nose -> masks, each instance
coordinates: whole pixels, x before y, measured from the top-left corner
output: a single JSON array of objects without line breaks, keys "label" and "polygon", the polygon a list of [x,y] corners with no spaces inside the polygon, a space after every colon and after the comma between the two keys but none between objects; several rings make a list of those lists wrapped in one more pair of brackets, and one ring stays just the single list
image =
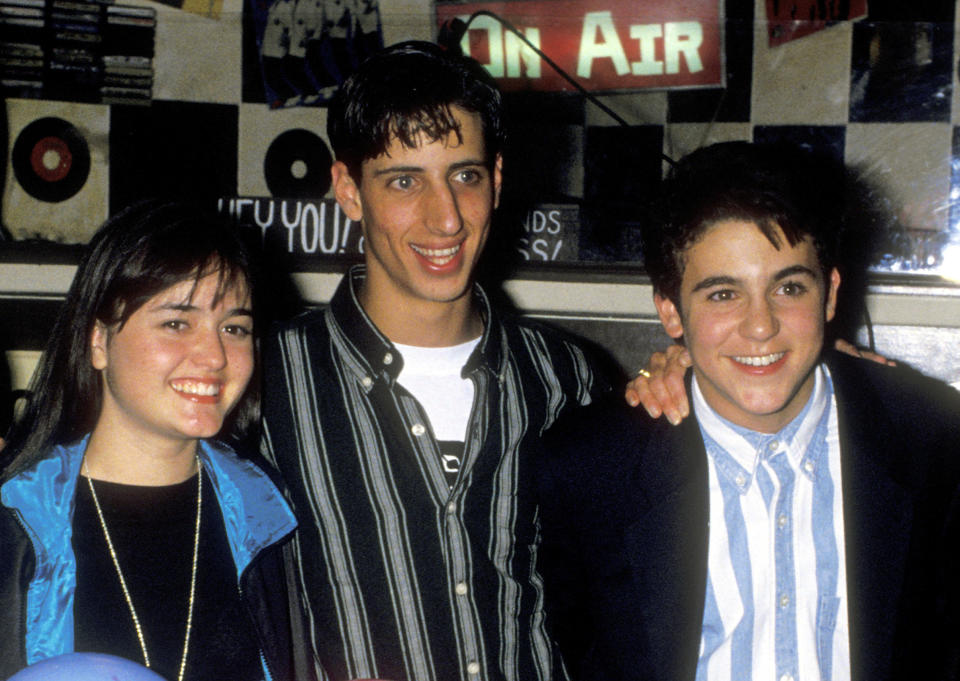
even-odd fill
[{"label": "nose", "polygon": [[193,354],[193,361],[198,365],[207,369],[218,370],[224,368],[227,363],[227,354],[218,329],[203,329],[197,336]]},{"label": "nose", "polygon": [[451,235],[458,233],[461,229],[463,224],[457,195],[448,184],[443,183],[433,188],[430,192],[428,200],[426,219],[428,228],[436,234]]},{"label": "nose", "polygon": [[746,309],[746,313],[741,323],[741,333],[744,337],[760,341],[766,340],[778,334],[780,323],[773,305],[766,297],[759,297],[752,300]]}]

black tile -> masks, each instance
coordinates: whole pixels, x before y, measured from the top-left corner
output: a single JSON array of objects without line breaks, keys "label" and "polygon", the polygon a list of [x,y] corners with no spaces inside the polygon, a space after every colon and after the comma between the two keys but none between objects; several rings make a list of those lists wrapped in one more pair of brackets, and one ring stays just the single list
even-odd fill
[{"label": "black tile", "polygon": [[952,23],[886,21],[882,22],[862,22],[854,25],[851,71],[850,122],[949,122],[952,93],[953,41],[954,30]]},{"label": "black tile", "polygon": [[238,138],[238,108],[232,105],[158,101],[149,106],[111,106],[110,153],[110,214],[135,201],[155,197],[168,197],[182,199],[214,199],[237,194]]},{"label": "black tile", "polygon": [[760,143],[769,143],[788,142],[834,159],[840,162],[844,162],[846,126],[818,126],[786,125],[784,126],[755,126],[754,131],[754,141]]},{"label": "black tile", "polygon": [[652,126],[626,127],[591,127],[587,129],[584,166],[584,188],[583,227],[580,240],[581,260],[636,261],[641,258],[636,232],[645,220],[647,203],[657,191],[662,177],[663,126]]}]

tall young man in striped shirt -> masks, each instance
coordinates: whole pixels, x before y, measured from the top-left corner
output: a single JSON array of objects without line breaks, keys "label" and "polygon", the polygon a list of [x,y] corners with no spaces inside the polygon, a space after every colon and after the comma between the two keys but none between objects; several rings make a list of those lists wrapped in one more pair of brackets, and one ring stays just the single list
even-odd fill
[{"label": "tall young man in striped shirt", "polygon": [[959,641],[957,595],[960,495],[960,395],[950,387],[908,371],[823,352],[825,324],[833,317],[840,277],[835,258],[843,177],[797,149],[730,143],[698,150],[679,163],[668,180],[662,220],[644,233],[644,252],[662,324],[669,335],[683,341],[692,359],[692,416],[676,429],[614,401],[596,403],[553,429],[545,439],[544,462],[539,468],[544,538],[541,556],[547,588],[548,619],[576,680],[603,681],[642,679],[722,681],[956,679]]},{"label": "tall young man in striped shirt", "polygon": [[606,385],[581,349],[560,334],[498,312],[472,280],[500,193],[503,137],[500,95],[481,66],[424,42],[396,45],[369,59],[344,85],[328,114],[328,133],[337,158],[332,170],[335,195],[347,217],[362,224],[366,264],[347,273],[326,311],[306,313],[280,329],[264,348],[264,449],[283,474],[300,521],[295,561],[319,676],[336,681],[359,678],[419,681],[548,681],[565,678],[557,651],[545,633],[541,577],[535,567],[539,537],[528,453],[549,426],[573,407],[590,402]]}]

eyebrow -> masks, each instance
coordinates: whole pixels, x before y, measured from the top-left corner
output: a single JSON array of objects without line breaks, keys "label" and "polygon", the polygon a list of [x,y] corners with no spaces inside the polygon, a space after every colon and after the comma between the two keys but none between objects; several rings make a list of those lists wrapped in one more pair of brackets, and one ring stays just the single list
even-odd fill
[{"label": "eyebrow", "polygon": [[[426,168],[419,166],[410,166],[399,165],[395,166],[390,166],[373,171],[373,176],[378,177],[389,174],[400,173],[417,173],[424,172]],[[477,159],[465,159],[452,164],[449,168],[451,170],[458,170],[464,168],[481,166],[486,167],[484,161]]]},{"label": "eyebrow", "polygon": [[[732,276],[726,275],[720,275],[709,277],[697,283],[693,288],[691,292],[696,292],[717,286],[728,286],[738,284],[740,280]],[[818,278],[817,272],[804,265],[797,264],[785,268],[775,273],[773,277],[773,281],[777,281],[794,276],[801,275],[809,276],[814,279]]]},{"label": "eyebrow", "polygon": [[[158,306],[152,310],[156,312],[169,311],[191,312],[200,310],[199,307],[190,303],[169,303]],[[235,316],[246,316],[253,317],[252,309],[240,307],[228,310],[226,316],[230,317]]]},{"label": "eyebrow", "polygon": [[693,287],[692,292],[697,292],[705,289],[723,285],[735,285],[739,280],[731,276],[721,275],[717,276],[709,277],[699,282]]},{"label": "eyebrow", "polygon": [[798,275],[805,275],[815,279],[819,278],[819,274],[807,266],[797,264],[780,270],[775,276],[775,280],[778,280]]},{"label": "eyebrow", "polygon": [[487,167],[485,161],[478,159],[466,159],[453,164],[452,163],[451,169],[459,169],[469,167],[480,166]]},{"label": "eyebrow", "polygon": [[389,174],[401,172],[414,173],[421,172],[425,169],[421,167],[413,166],[391,166],[380,169],[373,172],[374,177],[378,177]]}]

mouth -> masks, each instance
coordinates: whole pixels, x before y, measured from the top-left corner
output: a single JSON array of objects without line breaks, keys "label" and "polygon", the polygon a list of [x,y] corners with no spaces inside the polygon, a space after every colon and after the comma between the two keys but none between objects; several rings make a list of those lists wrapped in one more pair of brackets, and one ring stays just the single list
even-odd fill
[{"label": "mouth", "polygon": [[171,383],[172,388],[176,391],[185,395],[191,398],[206,401],[214,400],[219,397],[221,386],[220,382],[201,381],[191,380],[179,380]]},{"label": "mouth", "polygon": [[421,257],[425,259],[435,266],[441,267],[452,261],[461,250],[463,244],[458,244],[451,247],[440,249],[430,249],[411,244],[411,248]]},{"label": "mouth", "polygon": [[767,367],[781,360],[786,355],[786,351],[758,356],[733,356],[732,359],[738,363],[753,367]]}]

